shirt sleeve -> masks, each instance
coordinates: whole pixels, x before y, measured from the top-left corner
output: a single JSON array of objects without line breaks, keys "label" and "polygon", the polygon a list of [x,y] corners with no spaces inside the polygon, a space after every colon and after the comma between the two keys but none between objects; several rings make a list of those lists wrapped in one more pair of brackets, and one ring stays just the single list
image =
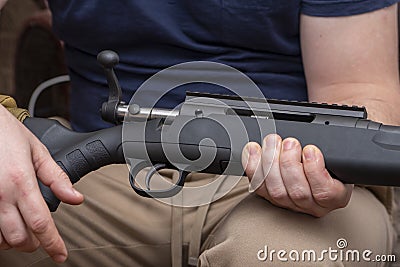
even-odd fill
[{"label": "shirt sleeve", "polygon": [[333,17],[355,15],[369,12],[387,7],[392,5],[400,1],[400,0],[301,0],[301,13],[311,16],[328,17]]},{"label": "shirt sleeve", "polygon": [[4,95],[0,95],[0,105],[4,106],[7,110],[15,116],[18,120],[22,121],[27,117],[29,117],[29,115],[28,111],[24,109],[18,108],[16,103],[14,99],[8,96]]}]

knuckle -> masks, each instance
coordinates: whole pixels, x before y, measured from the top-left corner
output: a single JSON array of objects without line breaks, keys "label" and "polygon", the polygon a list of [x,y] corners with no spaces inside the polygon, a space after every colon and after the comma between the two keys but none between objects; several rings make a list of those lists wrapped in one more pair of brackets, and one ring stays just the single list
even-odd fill
[{"label": "knuckle", "polygon": [[323,190],[315,193],[313,193],[313,197],[316,202],[323,203],[327,203],[331,202],[334,198],[334,195],[330,192],[332,191],[327,190]]},{"label": "knuckle", "polygon": [[70,183],[70,179],[69,178],[63,170],[57,165],[56,165],[55,169],[56,177],[60,180],[65,182]]},{"label": "knuckle", "polygon": [[52,159],[46,147],[40,142],[39,143],[36,147],[35,145],[35,150],[33,150],[33,156],[35,164],[35,168],[36,170],[42,168],[42,166],[48,164],[49,160],[51,160]]},{"label": "knuckle", "polygon": [[302,167],[302,164],[300,162],[290,159],[291,158],[282,157],[280,161],[280,167],[289,171],[293,171],[297,170]]},{"label": "knuckle", "polygon": [[39,157],[50,157],[49,151],[48,150],[45,145],[41,142],[40,141],[36,144],[35,145],[35,149],[37,149],[36,152],[37,152]]},{"label": "knuckle", "polygon": [[308,163],[304,163],[305,165],[304,172],[307,177],[312,177],[321,176],[321,171],[313,164]]},{"label": "knuckle", "polygon": [[18,248],[24,247],[28,244],[28,240],[27,236],[19,234],[17,235],[11,236],[8,241],[8,243],[11,247]]},{"label": "knuckle", "polygon": [[26,178],[27,172],[20,168],[15,168],[10,172],[9,177],[10,181],[15,185],[18,187],[22,186],[26,181]]},{"label": "knuckle", "polygon": [[40,217],[35,219],[34,219],[31,226],[31,229],[34,234],[42,234],[46,232],[49,228],[51,223],[49,218]]},{"label": "knuckle", "polygon": [[269,194],[272,200],[276,201],[277,203],[281,203],[287,200],[288,198],[288,196],[286,190],[278,189],[274,190],[271,190],[271,192],[269,192]]},{"label": "knuckle", "polygon": [[307,193],[306,191],[299,187],[298,187],[293,190],[289,192],[290,198],[295,202],[302,202],[309,199],[310,197]]}]

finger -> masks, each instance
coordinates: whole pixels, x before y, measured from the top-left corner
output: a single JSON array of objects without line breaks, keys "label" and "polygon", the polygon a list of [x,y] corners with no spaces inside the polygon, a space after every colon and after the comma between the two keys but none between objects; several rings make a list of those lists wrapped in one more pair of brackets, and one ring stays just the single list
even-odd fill
[{"label": "finger", "polygon": [[353,185],[345,185],[339,181],[332,178],[326,169],[322,152],[317,147],[312,145],[308,145],[303,150],[303,159],[304,171],[311,188],[313,198],[317,204],[324,208],[333,209],[346,206],[350,199]]},{"label": "finger", "polygon": [[280,156],[280,170],[283,182],[285,186],[289,196],[296,206],[306,211],[312,209],[315,204],[312,196],[310,187],[306,178],[303,170],[303,166],[301,162],[301,155],[302,151],[300,143],[296,139],[292,138],[287,138],[282,142],[282,146]]},{"label": "finger", "polygon": [[57,262],[64,262],[67,256],[67,251],[64,243],[55,226],[54,222],[46,205],[40,193],[37,183],[35,188],[33,186],[31,194],[25,194],[18,199],[18,207],[27,227],[35,236],[39,241],[42,247],[53,260]]},{"label": "finger", "polygon": [[296,207],[293,202],[289,197],[288,193],[286,189],[281,176],[279,162],[282,140],[279,135],[274,134],[270,134],[264,138],[262,150],[263,172],[266,176],[264,186],[265,187],[271,202],[279,206],[292,209],[295,209]]},{"label": "finger", "polygon": [[[0,230],[0,250],[7,250],[11,248],[12,247],[8,244],[3,235]],[[1,226],[0,228],[1,230]]]},{"label": "finger", "polygon": [[[261,182],[261,186],[257,186],[258,187],[255,191],[258,195],[263,197],[268,200],[275,205],[281,206],[276,202],[269,194],[264,183],[263,184],[264,178],[264,174],[262,165],[264,164],[262,157],[262,152],[260,147],[257,143],[253,143],[249,142],[244,148],[242,156],[243,156],[242,161],[247,163],[244,168],[249,179],[252,184],[254,180],[255,181],[261,181]],[[254,190],[250,185],[250,191],[254,191]],[[260,183],[260,182],[256,182],[257,185]]]},{"label": "finger", "polygon": [[18,250],[18,251],[29,252],[35,251],[38,247],[38,243],[36,239],[32,237],[27,228],[17,208],[10,204],[3,204],[1,208],[0,227],[6,244]]},{"label": "finger", "polygon": [[39,144],[35,144],[34,148],[32,145],[32,158],[37,177],[46,185],[50,187],[53,193],[62,201],[66,203],[73,204],[78,204],[82,203],[83,199],[83,195],[73,188],[68,176],[63,172],[61,168],[57,165],[51,157],[46,148],[38,141]]},{"label": "finger", "polygon": [[[261,164],[261,148],[258,143],[253,142],[249,142],[244,148],[242,154],[242,164],[247,176],[249,179],[251,184],[255,181],[259,181],[264,179],[264,177]],[[251,186],[250,187],[250,191],[254,191]]]}]

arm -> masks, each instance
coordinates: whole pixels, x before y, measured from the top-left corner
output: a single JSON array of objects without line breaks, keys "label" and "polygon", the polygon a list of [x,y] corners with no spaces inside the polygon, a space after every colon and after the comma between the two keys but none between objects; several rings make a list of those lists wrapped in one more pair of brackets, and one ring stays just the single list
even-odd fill
[{"label": "arm", "polygon": [[314,101],[363,105],[367,107],[370,119],[383,122],[383,123],[396,125],[400,124],[400,116],[398,116],[400,109],[400,98],[398,54],[397,4],[387,8],[362,15],[339,18],[318,18],[302,15],[301,20],[301,38],[303,58],[308,89],[309,100]]},{"label": "arm", "polygon": [[[346,17],[326,18],[301,15],[301,40],[303,59],[310,101],[365,105],[370,113],[370,119],[376,120],[389,124],[399,124],[395,117],[400,101],[397,55],[397,9],[394,5],[388,8],[360,15]],[[279,136],[267,136],[262,148],[251,142],[245,149],[243,155],[243,162],[247,164],[245,168],[250,179],[265,177],[264,183],[257,189],[256,193],[278,206],[320,217],[335,209],[346,206],[350,198],[352,190],[352,185],[345,185],[330,176],[325,168],[323,155],[317,147],[309,145],[302,150],[297,140],[292,138],[288,138],[282,141]],[[276,152],[274,158],[273,151],[274,137],[276,142]],[[271,171],[265,167],[272,163]]]},{"label": "arm", "polygon": [[[0,160],[1,164],[0,175],[0,249],[14,248],[18,250],[27,252],[36,250],[40,245],[57,263],[66,260],[67,250],[56,228],[46,204],[43,199],[38,186],[37,177],[45,184],[49,186],[58,197],[69,204],[80,204],[84,198],[73,189],[70,181],[53,160],[44,145],[10,113],[7,109],[0,105]],[[9,109],[15,109],[12,104]],[[7,102],[6,98],[3,102]]]}]

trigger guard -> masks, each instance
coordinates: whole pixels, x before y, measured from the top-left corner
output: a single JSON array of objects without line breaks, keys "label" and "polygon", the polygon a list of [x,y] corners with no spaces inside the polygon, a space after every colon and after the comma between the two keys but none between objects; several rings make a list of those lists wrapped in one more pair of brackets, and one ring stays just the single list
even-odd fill
[{"label": "trigger guard", "polygon": [[[149,198],[169,198],[174,196],[178,194],[182,189],[186,178],[189,172],[172,168],[179,171],[179,178],[177,182],[172,186],[168,189],[164,190],[153,190],[149,189],[151,177],[155,172],[168,167],[164,164],[156,164],[153,166],[151,162],[144,161],[140,161],[135,164],[134,165],[129,172],[129,181],[131,186],[138,195]],[[146,184],[147,190],[140,188],[135,185],[136,181],[136,176],[142,169],[151,166],[153,167],[146,176]]]}]

